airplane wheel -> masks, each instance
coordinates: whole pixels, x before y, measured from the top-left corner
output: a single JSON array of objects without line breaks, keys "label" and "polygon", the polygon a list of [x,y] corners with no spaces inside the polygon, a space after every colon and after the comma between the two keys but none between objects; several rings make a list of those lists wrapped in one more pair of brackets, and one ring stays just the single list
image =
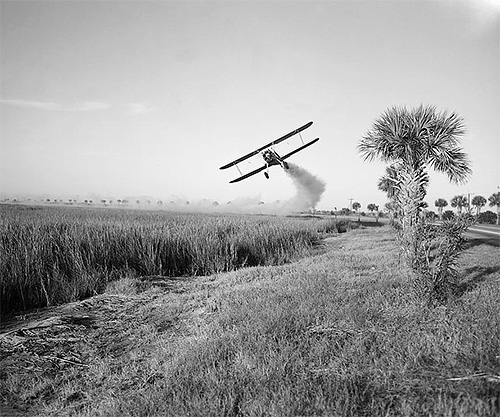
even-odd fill
[{"label": "airplane wheel", "polygon": [[285,169],[289,169],[289,166],[287,162],[283,162],[284,167]]},{"label": "airplane wheel", "polygon": [[269,180],[269,175],[266,171],[264,174],[267,180],[268,178]]}]

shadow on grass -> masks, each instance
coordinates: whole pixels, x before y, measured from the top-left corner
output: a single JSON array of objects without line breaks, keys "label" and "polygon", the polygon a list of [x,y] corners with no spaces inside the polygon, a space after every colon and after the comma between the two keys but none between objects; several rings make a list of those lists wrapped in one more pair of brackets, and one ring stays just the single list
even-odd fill
[{"label": "shadow on grass", "polygon": [[362,227],[371,228],[376,227],[380,227],[385,226],[385,224],[381,222],[370,221],[366,221],[360,220],[362,221],[353,221],[354,224],[357,224],[361,226]]},{"label": "shadow on grass", "polygon": [[469,248],[485,244],[486,245],[488,245],[498,247],[500,246],[500,240],[498,237],[494,236],[484,236],[480,238],[478,237],[468,237],[468,242],[467,244]]},{"label": "shadow on grass", "polygon": [[460,283],[458,287],[458,295],[461,296],[466,293],[476,288],[479,284],[483,282],[491,275],[500,272],[500,266],[491,267],[476,266],[465,269],[464,274],[469,278],[465,281]]}]

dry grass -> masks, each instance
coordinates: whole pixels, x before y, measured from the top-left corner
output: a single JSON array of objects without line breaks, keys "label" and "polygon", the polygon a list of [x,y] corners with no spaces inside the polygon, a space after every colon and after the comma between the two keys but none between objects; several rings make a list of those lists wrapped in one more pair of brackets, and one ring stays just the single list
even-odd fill
[{"label": "dry grass", "polygon": [[430,308],[412,295],[410,271],[400,264],[392,230],[386,227],[358,230],[326,240],[326,253],[281,266],[258,266],[225,273],[212,274],[189,281],[162,281],[158,276],[139,280],[130,278],[110,284],[106,293],[88,300],[58,307],[2,332],[1,395],[4,404],[42,416],[144,416],[167,415],[234,416],[331,415],[354,416],[496,416],[500,411],[500,304],[498,249],[483,245],[469,249],[462,260],[463,290],[460,297],[439,308]]}]

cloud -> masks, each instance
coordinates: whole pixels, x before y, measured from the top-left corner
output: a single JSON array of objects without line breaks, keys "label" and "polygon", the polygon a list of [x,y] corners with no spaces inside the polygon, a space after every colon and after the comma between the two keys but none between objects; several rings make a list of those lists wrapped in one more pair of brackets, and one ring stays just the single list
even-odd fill
[{"label": "cloud", "polygon": [[70,111],[77,112],[100,111],[109,109],[110,105],[103,102],[96,102],[92,101],[80,102],[67,106],[65,106],[59,103],[46,101],[39,101],[16,99],[0,99],[1,103],[4,104],[18,107],[31,108],[49,111]]},{"label": "cloud", "polygon": [[130,103],[126,105],[130,113],[135,114],[144,114],[153,112],[157,111],[157,109],[149,104],[141,102],[136,102],[138,103]]},{"label": "cloud", "polygon": [[110,108],[110,105],[106,103],[100,102],[81,102],[72,107],[68,108],[67,107],[67,111],[93,111],[106,110]]},{"label": "cloud", "polygon": [[18,107],[39,108],[37,109],[47,110],[51,111],[60,109],[60,104],[53,102],[49,102],[33,101],[13,99],[1,99],[1,103]]}]

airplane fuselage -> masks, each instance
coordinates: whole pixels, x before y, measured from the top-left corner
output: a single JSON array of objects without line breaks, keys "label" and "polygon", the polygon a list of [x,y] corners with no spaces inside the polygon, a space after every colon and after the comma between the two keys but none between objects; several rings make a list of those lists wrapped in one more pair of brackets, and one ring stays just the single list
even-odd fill
[{"label": "airplane fuselage", "polygon": [[277,152],[271,149],[268,149],[263,152],[262,151],[262,156],[267,166],[279,165],[283,167],[283,168],[287,168],[287,167],[284,163],[284,162],[281,158],[277,153]]}]

